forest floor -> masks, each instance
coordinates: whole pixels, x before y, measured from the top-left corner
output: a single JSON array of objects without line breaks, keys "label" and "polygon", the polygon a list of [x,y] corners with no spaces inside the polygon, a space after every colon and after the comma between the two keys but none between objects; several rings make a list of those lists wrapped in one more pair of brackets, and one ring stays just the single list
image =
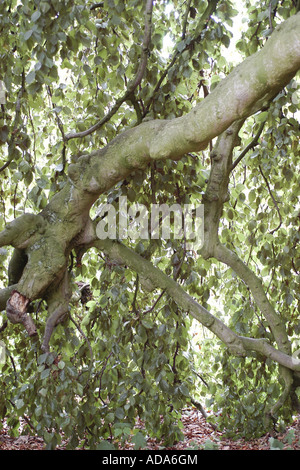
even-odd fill
[{"label": "forest floor", "polygon": [[[287,428],[285,432],[274,435],[267,434],[259,438],[249,440],[241,439],[234,439],[226,438],[223,433],[213,429],[198,410],[192,408],[184,411],[182,417],[184,440],[166,449],[179,451],[194,450],[244,450],[248,451],[255,450],[300,450],[300,415],[296,418],[292,425]],[[0,429],[0,450],[44,450],[45,446],[43,440],[39,437],[25,434],[21,424],[19,437],[14,438],[9,435],[4,421]],[[162,448],[158,442],[153,439],[148,439],[146,450],[158,450]],[[67,443],[63,441],[57,450],[65,450]],[[121,448],[121,450],[131,450],[133,447],[129,444]]]}]

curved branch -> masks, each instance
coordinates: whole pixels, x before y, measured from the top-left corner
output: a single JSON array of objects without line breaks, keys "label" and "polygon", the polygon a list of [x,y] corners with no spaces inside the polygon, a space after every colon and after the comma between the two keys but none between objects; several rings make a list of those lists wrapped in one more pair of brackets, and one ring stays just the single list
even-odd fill
[{"label": "curved branch", "polygon": [[[189,114],[172,120],[155,120],[143,123],[119,135],[104,148],[80,157],[76,164],[69,165],[69,179],[59,193],[55,194],[40,215],[22,219],[22,224],[18,218],[0,234],[0,246],[9,244],[25,250],[28,260],[16,289],[19,294],[31,301],[44,296],[50,285],[61,280],[68,265],[69,251],[82,244],[86,244],[89,237],[89,210],[99,196],[137,169],[144,169],[151,161],[168,159],[177,160],[187,153],[205,148],[212,138],[221,134],[233,123],[242,120],[259,109],[290,81],[300,67],[300,13],[288,19],[275,30],[263,49],[248,58],[230,74],[202,101]],[[188,296],[179,291],[177,283],[167,285],[163,277],[169,295],[177,299],[183,309],[193,315],[218,335],[234,351],[243,354],[244,348],[241,339]]]},{"label": "curved branch", "polygon": [[234,170],[234,169],[240,162],[249,151],[254,148],[258,144],[258,140],[263,130],[265,123],[265,121],[263,121],[260,125],[258,130],[254,138],[253,139],[246,147],[237,158],[233,163],[230,169],[230,171]]},{"label": "curved branch", "polygon": [[202,254],[207,258],[212,257],[232,268],[248,287],[260,310],[266,319],[280,351],[275,352],[271,346],[265,341],[249,340],[246,337],[243,343],[245,348],[249,343],[252,347],[255,343],[256,350],[271,358],[280,364],[280,372],[285,384],[283,393],[278,401],[265,415],[273,416],[285,401],[288,396],[292,393],[293,377],[292,372],[295,359],[291,357],[291,347],[285,326],[281,319],[269,301],[260,279],[256,275],[238,256],[238,255],[220,243],[218,233],[219,225],[224,203],[226,200],[226,194],[228,190],[229,174],[232,167],[231,162],[235,139],[238,136],[239,126],[237,121],[224,133],[219,136],[216,146],[212,153],[212,168],[204,200],[205,211],[203,212],[208,215],[204,223],[205,227],[204,232],[205,236]]},{"label": "curved branch", "polygon": [[291,79],[300,67],[300,13],[291,17],[276,29],[264,47],[255,54],[249,57],[237,67],[203,100],[199,103],[186,115],[170,120],[151,120],[125,131],[114,139],[104,148],[93,152],[88,156],[79,158],[79,164],[69,166],[69,176],[74,184],[87,184],[84,189],[96,195],[105,192],[119,181],[124,179],[133,171],[137,169],[143,169],[153,160],[179,159],[186,153],[203,150],[213,138],[221,134],[234,122],[245,118],[266,106]]},{"label": "curved branch", "polygon": [[271,346],[265,339],[257,339],[240,336],[235,333],[229,328],[219,319],[213,315],[189,295],[185,291],[177,282],[170,278],[150,262],[121,243],[107,239],[105,240],[97,240],[92,244],[95,248],[106,253],[109,257],[117,262],[128,266],[139,274],[140,278],[145,278],[155,289],[164,289],[167,293],[176,303],[181,308],[206,327],[222,340],[234,355],[246,356],[248,352],[254,351],[277,362],[281,365],[295,371],[300,371],[300,360]]},{"label": "curved branch", "polygon": [[120,264],[125,264],[138,273],[141,284],[147,286],[147,288],[163,290],[174,299],[178,306],[184,310],[218,336],[232,350],[234,354],[238,354],[243,355],[245,351],[241,341],[238,336],[228,328],[225,324],[215,317],[206,309],[195,301],[177,282],[166,275],[158,268],[152,265],[152,263],[142,257],[121,243],[107,239],[105,240],[95,240],[93,246],[99,250],[105,252],[111,259]]},{"label": "curved branch", "polygon": [[[197,34],[194,38],[190,38],[186,45],[179,51],[177,47],[174,53],[169,64],[162,74],[153,91],[153,92],[143,113],[143,119],[147,114],[152,104],[156,94],[160,88],[163,81],[166,77],[169,71],[175,63],[180,55],[194,44],[200,40],[203,30],[207,28],[208,21],[211,16],[215,11],[219,0],[213,0],[208,2],[208,6],[201,17],[196,28]],[[190,1],[188,3],[185,14],[181,39],[182,42],[185,38],[186,34],[186,27],[189,10]]]},{"label": "curved branch", "polygon": [[272,234],[278,230],[281,227],[282,223],[282,217],[276,200],[273,194],[268,181],[266,177],[263,172],[261,165],[259,165],[259,169],[262,176],[266,184],[269,194],[272,199],[277,212],[279,217],[279,225],[274,229],[269,233]]},{"label": "curved branch", "polygon": [[119,98],[106,116],[93,126],[86,130],[81,132],[74,133],[70,133],[66,135],[64,141],[67,141],[74,138],[82,138],[87,136],[91,134],[102,127],[105,123],[109,121],[112,117],[118,110],[123,103],[129,99],[136,89],[141,82],[145,72],[147,64],[149,49],[151,38],[151,26],[152,20],[153,0],[147,0],[145,10],[145,26],[143,42],[142,47],[141,57],[136,75],[133,81],[129,84],[127,89],[123,96]]},{"label": "curved branch", "polygon": [[211,172],[204,199],[204,215],[206,216],[204,222],[204,242],[201,254],[206,258],[212,257],[232,268],[249,288],[260,310],[268,322],[270,328],[279,348],[286,353],[290,355],[290,347],[288,337],[280,317],[275,311],[268,299],[260,279],[256,275],[239,257],[236,253],[220,243],[218,233],[220,220],[222,213],[224,204],[227,200],[229,176],[232,166],[231,164],[232,154],[238,134],[243,121],[238,121],[220,135],[211,155],[212,163]]},{"label": "curved branch", "polygon": [[249,288],[260,310],[266,319],[279,348],[288,354],[290,353],[290,347],[288,337],[279,315],[275,311],[268,299],[262,284],[260,280],[252,270],[232,251],[219,243],[214,250],[214,258],[232,268],[245,283]]}]

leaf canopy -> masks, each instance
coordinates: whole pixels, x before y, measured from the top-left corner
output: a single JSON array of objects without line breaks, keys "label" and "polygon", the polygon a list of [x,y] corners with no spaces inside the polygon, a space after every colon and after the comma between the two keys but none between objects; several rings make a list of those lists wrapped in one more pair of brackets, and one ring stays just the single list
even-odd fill
[{"label": "leaf canopy", "polygon": [[[25,212],[39,213],[68,182],[68,167],[82,156],[105,146],[123,131],[151,119],[171,119],[184,115],[205,98],[236,65],[263,47],[277,25],[296,13],[298,2],[290,0],[265,2],[251,1],[162,1],[153,3],[150,43],[146,51],[147,65],[138,86],[129,94],[130,85],[136,80],[143,54],[146,2],[135,0],[105,0],[97,4],[81,0],[22,1],[12,0],[0,4],[0,79],[5,85],[5,103],[1,104],[0,123],[0,209],[0,231],[11,221]],[[40,355],[38,345],[22,335],[19,326],[9,325],[0,335],[6,339],[8,359],[1,369],[2,394],[0,400],[0,412],[14,436],[18,433],[19,417],[26,415],[49,449],[59,446],[63,430],[70,448],[82,446],[104,450],[131,440],[136,449],[146,446],[145,434],[133,430],[138,416],[145,425],[147,435],[170,444],[182,438],[179,414],[194,396],[216,411],[224,410],[217,424],[235,434],[237,428],[248,437],[266,431],[261,419],[266,406],[280,398],[284,386],[278,379],[278,365],[254,352],[247,358],[235,357],[162,291],[149,292],[138,274],[91,248],[83,257],[80,265],[73,266],[74,288],[71,309],[72,322],[57,326],[53,338],[54,353]],[[281,314],[293,352],[299,348],[300,257],[299,252],[299,182],[299,114],[300,86],[299,72],[265,109],[246,120],[239,135],[240,141],[233,154],[234,169],[229,180],[230,199],[224,206],[219,231],[220,241],[235,252],[260,279],[271,305]],[[184,240],[129,240],[126,244],[173,279],[203,306],[223,321],[238,335],[274,341],[268,323],[255,303],[248,286],[228,266],[186,248]],[[111,203],[118,209],[120,197],[126,195],[130,208],[135,204],[199,204],[206,190],[211,170],[211,151],[216,142],[215,138],[204,151],[187,154],[179,160],[155,161],[143,171],[138,170],[103,194],[93,205],[90,216],[95,217],[103,203]],[[7,287],[7,271],[12,249],[0,247],[0,285]],[[34,306],[40,331],[45,327],[46,307],[36,302]],[[278,415],[283,422],[292,418],[291,404],[287,402]],[[72,137],[102,122],[97,130],[79,138]]]}]

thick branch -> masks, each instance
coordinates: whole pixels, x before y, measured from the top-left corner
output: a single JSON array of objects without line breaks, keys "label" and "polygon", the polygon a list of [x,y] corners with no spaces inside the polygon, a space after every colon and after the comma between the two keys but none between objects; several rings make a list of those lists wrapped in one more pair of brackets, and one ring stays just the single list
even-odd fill
[{"label": "thick branch", "polygon": [[266,319],[269,325],[273,335],[280,349],[288,354],[290,353],[290,344],[283,324],[279,315],[278,315],[268,299],[262,284],[260,280],[250,268],[233,252],[226,247],[218,244],[214,252],[214,257],[219,261],[231,267],[245,283],[249,288],[260,310]]},{"label": "thick branch", "polygon": [[[206,258],[213,257],[232,268],[245,283],[250,290],[260,310],[266,319],[280,351],[274,352],[269,344],[264,341],[260,343],[256,341],[255,345],[261,346],[260,352],[278,362],[281,366],[280,371],[285,383],[285,388],[280,398],[270,411],[272,416],[282,405],[292,391],[293,375],[291,372],[291,363],[294,364],[294,358],[290,358],[291,350],[290,343],[286,331],[285,326],[268,299],[260,279],[249,268],[236,254],[220,243],[218,235],[219,224],[228,188],[229,175],[232,168],[232,153],[234,146],[234,141],[238,135],[239,127],[239,120],[224,133],[219,136],[216,146],[212,153],[212,165],[210,177],[204,200],[205,211],[206,219],[205,219],[204,242],[202,253]],[[251,339],[248,343],[244,341],[244,347],[249,344],[253,345],[255,340]]]},{"label": "thick branch", "polygon": [[288,337],[279,315],[275,311],[268,299],[262,284],[260,280],[250,268],[238,257],[238,255],[220,243],[218,235],[219,224],[223,209],[223,206],[227,199],[228,190],[229,176],[232,166],[232,154],[239,131],[241,127],[242,121],[237,121],[224,133],[220,135],[213,151],[211,155],[212,161],[210,176],[205,195],[203,199],[204,203],[204,243],[201,251],[202,255],[206,258],[212,257],[232,268],[245,283],[249,288],[257,304],[268,323],[280,350],[290,354],[290,349]]},{"label": "thick branch", "polygon": [[138,273],[141,286],[147,290],[161,289],[165,291],[173,298],[177,305],[188,313],[217,335],[235,354],[242,354],[245,352],[241,342],[236,334],[224,325],[218,318],[214,317],[211,313],[198,303],[181,288],[177,282],[167,276],[150,262],[144,259],[133,251],[120,243],[108,239],[106,240],[97,240],[92,245],[101,251],[104,251],[111,259],[120,264],[125,264]]},{"label": "thick branch", "polygon": [[[146,122],[119,135],[105,148],[80,157],[77,163],[69,166],[69,180],[60,192],[55,195],[39,216],[27,214],[13,222],[0,234],[0,246],[9,244],[24,251],[28,260],[16,289],[22,301],[22,296],[27,300],[22,305],[22,312],[16,313],[22,318],[27,301],[43,297],[51,284],[62,279],[66,270],[70,250],[79,245],[87,243],[90,236],[89,229],[89,210],[98,197],[137,169],[143,169],[153,160],[178,159],[187,153],[205,148],[209,141],[226,130],[235,121],[239,122],[259,109],[285,86],[300,67],[300,13],[290,18],[275,30],[263,49],[249,58],[238,67],[207,97],[185,116],[172,120],[157,120]],[[244,349],[241,339],[183,292],[179,294],[177,283],[167,285],[169,295],[177,299],[181,306],[214,332],[237,353],[243,353]],[[16,310],[9,300],[9,308]]]},{"label": "thick branch", "polygon": [[85,189],[99,195],[126,177],[133,171],[137,169],[143,169],[153,160],[178,159],[189,152],[198,151],[206,147],[211,140],[222,133],[235,121],[243,119],[256,112],[273,98],[287,84],[300,68],[300,13],[290,18],[275,30],[263,49],[245,60],[202,101],[190,112],[184,116],[170,120],[155,120],[142,123],[134,128],[126,131],[118,136],[104,149],[93,152],[88,156],[79,158],[78,164],[69,165],[69,175],[75,184],[83,183]]},{"label": "thick branch", "polygon": [[239,130],[242,123],[238,121],[228,129],[226,132],[220,135],[212,154],[212,164],[210,176],[204,200],[204,225],[204,243],[201,251],[202,255],[206,258],[212,257],[232,268],[245,283],[249,288],[260,310],[266,319],[279,348],[286,353],[290,354],[290,346],[287,334],[280,318],[266,296],[264,288],[260,280],[252,270],[240,259],[238,255],[225,246],[220,243],[218,236],[219,225],[224,203],[227,199],[229,176],[232,166],[232,153]]},{"label": "thick branch", "polygon": [[295,371],[300,371],[300,360],[274,348],[265,339],[256,339],[239,336],[230,329],[220,320],[199,304],[175,281],[167,276],[150,262],[146,260],[130,249],[120,243],[108,240],[97,240],[92,244],[98,249],[104,252],[113,260],[120,264],[126,265],[137,272],[142,285],[144,284],[148,290],[151,285],[153,289],[163,289],[176,303],[181,308],[188,313],[211,331],[224,342],[233,354],[244,356],[250,351],[255,351],[266,357],[268,357],[277,362],[281,365]]}]

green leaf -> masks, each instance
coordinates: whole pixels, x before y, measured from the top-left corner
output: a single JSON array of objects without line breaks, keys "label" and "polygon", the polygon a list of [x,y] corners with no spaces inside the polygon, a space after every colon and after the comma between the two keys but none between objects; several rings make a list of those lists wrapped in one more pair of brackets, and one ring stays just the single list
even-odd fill
[{"label": "green leaf", "polygon": [[141,322],[143,326],[147,329],[149,329],[153,328],[153,324],[150,322],[146,320],[142,320],[142,322]]},{"label": "green leaf", "polygon": [[23,399],[17,399],[15,403],[17,409],[21,409],[24,405],[24,403]]},{"label": "green leaf", "polygon": [[3,143],[7,141],[8,140],[9,130],[8,126],[6,125],[4,125],[4,126],[0,128],[0,141]]},{"label": "green leaf", "polygon": [[41,16],[41,12],[38,10],[37,10],[32,14],[31,19],[32,22],[36,22],[40,17]]},{"label": "green leaf", "polygon": [[44,441],[48,444],[51,443],[52,440],[54,436],[54,433],[50,433],[47,431],[46,430],[43,434]]},{"label": "green leaf", "polygon": [[284,443],[272,437],[269,439],[270,449],[271,450],[283,450],[284,446]]},{"label": "green leaf", "polygon": [[29,85],[33,83],[35,79],[36,75],[34,70],[33,70],[26,76],[26,80],[25,78],[27,84]]},{"label": "green leaf", "polygon": [[64,369],[65,365],[65,362],[62,360],[61,359],[58,363],[58,367],[60,370]]},{"label": "green leaf", "polygon": [[42,414],[43,409],[42,406],[39,405],[35,408],[34,413],[36,417],[40,417]]},{"label": "green leaf", "polygon": [[289,307],[293,302],[294,300],[294,296],[293,295],[289,293],[286,298],[286,302]]},{"label": "green leaf", "polygon": [[163,392],[167,392],[168,394],[169,390],[169,385],[166,380],[162,379],[159,383],[160,386]]},{"label": "green leaf", "polygon": [[178,51],[178,52],[182,52],[186,46],[186,44],[185,40],[183,40],[179,42],[176,47]]},{"label": "green leaf", "polygon": [[26,41],[32,36],[33,32],[33,30],[27,30],[24,34],[23,36],[24,40],[25,41]]},{"label": "green leaf", "polygon": [[45,353],[39,356],[37,361],[39,365],[40,364],[44,364],[45,363],[48,356],[48,353]]},{"label": "green leaf", "polygon": [[108,450],[113,451],[111,450],[116,450],[114,445],[106,440],[103,441],[99,444],[97,446],[97,450]]},{"label": "green leaf", "polygon": [[190,393],[188,388],[186,384],[182,383],[179,387],[180,392],[185,396],[188,397],[190,396]]},{"label": "green leaf", "polygon": [[46,2],[42,1],[39,6],[41,12],[44,14],[48,12],[50,10],[51,6],[49,3],[50,2]]},{"label": "green leaf", "polygon": [[40,376],[42,380],[46,378],[50,375],[50,369],[48,368],[46,369],[45,369],[41,372]]},{"label": "green leaf", "polygon": [[147,445],[147,441],[143,434],[139,431],[132,437],[132,443],[134,443],[134,448],[137,450],[145,448]]},{"label": "green leaf", "polygon": [[266,121],[266,120],[268,116],[268,111],[264,111],[262,112],[256,117],[256,121],[260,123]]},{"label": "green leaf", "polygon": [[115,416],[119,419],[122,420],[124,418],[125,414],[123,408],[117,408],[115,412]]},{"label": "green leaf", "polygon": [[160,325],[157,331],[158,336],[162,336],[166,333],[167,329],[166,325],[165,324],[161,324],[163,325]]}]

